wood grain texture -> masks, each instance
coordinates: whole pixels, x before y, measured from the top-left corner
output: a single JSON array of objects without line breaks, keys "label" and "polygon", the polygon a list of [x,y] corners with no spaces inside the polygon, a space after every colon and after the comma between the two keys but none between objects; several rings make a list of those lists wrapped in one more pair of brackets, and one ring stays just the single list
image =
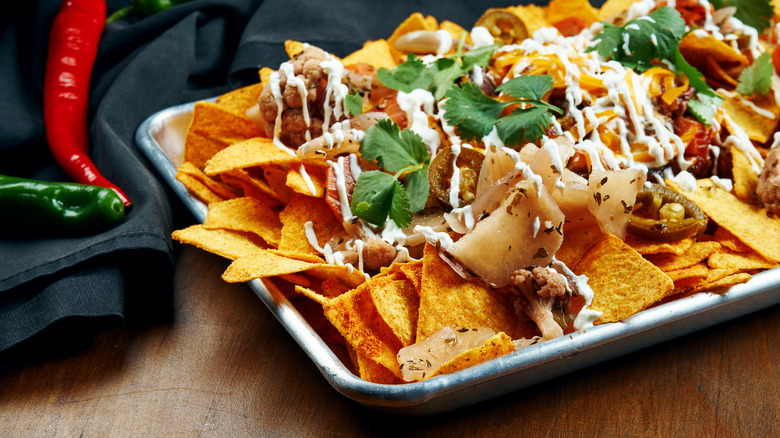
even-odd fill
[{"label": "wood grain texture", "polygon": [[247,285],[224,283],[219,277],[227,261],[186,246],[178,258],[175,285],[175,317],[172,322],[144,328],[125,327],[103,333],[80,354],[39,362],[0,374],[0,436],[90,436],[94,437],[177,436],[210,437],[271,436],[275,437],[432,436],[614,436],[630,437],[651,436],[780,436],[780,307],[774,307],[461,410],[425,417],[405,417],[368,410],[336,392]]}]

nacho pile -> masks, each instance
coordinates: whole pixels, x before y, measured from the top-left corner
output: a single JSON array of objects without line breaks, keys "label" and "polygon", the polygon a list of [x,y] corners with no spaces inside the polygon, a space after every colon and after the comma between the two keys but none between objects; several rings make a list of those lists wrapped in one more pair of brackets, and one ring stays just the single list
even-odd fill
[{"label": "nacho pile", "polygon": [[707,3],[609,0],[599,9],[584,1],[552,1],[547,5],[487,9],[476,23],[457,24],[414,12],[385,39],[366,42],[359,51],[340,57],[300,41],[285,43],[290,61],[258,70],[258,83],[195,105],[177,178],[209,208],[205,223],[175,231],[172,238],[232,260],[222,278],[231,283],[259,279],[285,294],[309,323],[363,380],[396,385],[431,378],[600,324],[617,323],[655,305],[697,292],[720,293],[780,264],[780,195],[777,78],[770,56],[777,44],[771,7],[767,16],[732,8],[717,10]]}]

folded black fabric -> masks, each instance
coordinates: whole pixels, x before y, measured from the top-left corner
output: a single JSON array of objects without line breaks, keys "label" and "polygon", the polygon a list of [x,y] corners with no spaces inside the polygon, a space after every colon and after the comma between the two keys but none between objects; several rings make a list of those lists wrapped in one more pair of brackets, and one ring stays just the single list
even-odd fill
[{"label": "folded black fabric", "polygon": [[[0,234],[0,363],[27,357],[45,357],[54,345],[82,345],[98,332],[134,319],[149,320],[169,314],[175,249],[170,237],[172,230],[194,221],[136,148],[134,137],[137,127],[152,113],[171,106],[213,96],[257,81],[257,68],[264,65],[274,68],[287,59],[282,43],[289,39],[311,43],[341,57],[361,47],[364,41],[388,37],[401,21],[415,11],[470,28],[486,8],[513,5],[518,1],[473,2],[464,0],[447,2],[402,0],[390,2],[307,0],[194,0],[148,18],[131,17],[108,25],[104,30],[92,76],[90,103],[91,156],[105,176],[126,191],[134,206],[121,224],[99,235],[77,238],[54,238],[8,237],[14,233]],[[39,0],[11,3],[0,23],[0,110],[0,174],[67,182],[67,176],[56,166],[47,147],[42,118],[42,87],[48,40],[48,30],[61,0]],[[129,0],[108,0],[109,13],[128,4]]]}]

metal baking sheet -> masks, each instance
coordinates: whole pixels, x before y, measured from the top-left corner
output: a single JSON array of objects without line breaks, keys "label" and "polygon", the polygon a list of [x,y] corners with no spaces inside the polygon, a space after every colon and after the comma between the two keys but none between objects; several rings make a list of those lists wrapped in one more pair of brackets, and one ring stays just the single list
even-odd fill
[{"label": "metal baking sheet", "polygon": [[[564,374],[738,317],[780,303],[780,268],[754,275],[749,282],[735,286],[723,294],[699,293],[645,310],[621,322],[600,325],[569,335],[532,346],[458,372],[404,385],[386,385],[370,383],[357,377],[346,367],[280,292],[258,280],[250,282],[250,286],[315,364],[333,387],[344,396],[375,409],[413,415],[426,415],[463,407],[557,377]],[[191,196],[182,184],[175,179],[176,170],[181,161],[184,139],[195,102],[169,108],[153,114],[140,125],[136,134],[136,144],[199,222],[205,220],[206,206]]]}]

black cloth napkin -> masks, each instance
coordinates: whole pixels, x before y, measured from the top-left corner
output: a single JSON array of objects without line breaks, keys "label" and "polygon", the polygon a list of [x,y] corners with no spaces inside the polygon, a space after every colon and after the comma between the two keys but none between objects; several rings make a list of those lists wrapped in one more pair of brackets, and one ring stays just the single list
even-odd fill
[{"label": "black cloth napkin", "polygon": [[[194,0],[147,18],[131,17],[105,26],[92,76],[90,102],[91,156],[103,174],[127,193],[134,205],[122,223],[105,233],[81,238],[52,238],[14,237],[14,233],[0,232],[0,364],[71,352],[89,343],[98,332],[127,323],[155,321],[171,317],[172,275],[176,249],[169,238],[172,231],[195,221],[137,149],[134,139],[136,128],[154,112],[178,104],[211,97],[256,81],[259,66],[276,67],[287,58],[282,45],[288,39],[308,42],[341,57],[361,47],[363,41],[388,37],[399,23],[415,11],[470,28],[486,8],[513,5],[519,1],[422,1],[402,0],[387,2],[308,0]],[[0,174],[67,182],[68,178],[55,164],[47,146],[42,118],[42,89],[49,28],[61,0],[35,0],[8,4],[0,26]],[[108,0],[108,13],[127,5],[130,0]]]}]

